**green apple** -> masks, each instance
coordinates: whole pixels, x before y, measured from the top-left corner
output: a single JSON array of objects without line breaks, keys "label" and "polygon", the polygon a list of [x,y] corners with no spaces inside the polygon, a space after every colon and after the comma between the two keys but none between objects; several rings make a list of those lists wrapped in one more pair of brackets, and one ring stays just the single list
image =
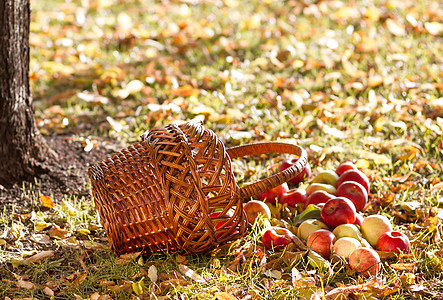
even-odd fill
[{"label": "green apple", "polygon": [[381,235],[388,231],[392,231],[392,226],[389,220],[386,216],[375,214],[377,215],[371,215],[367,217],[363,220],[361,228],[362,228],[363,237],[374,247],[377,245],[378,240]]},{"label": "green apple", "polygon": [[336,185],[336,183],[339,178],[335,171],[330,170],[326,170],[317,174],[311,181],[311,183],[320,183],[327,184],[331,185],[335,187]]},{"label": "green apple", "polygon": [[336,190],[335,186],[329,184],[319,183],[312,183],[307,187],[306,191],[307,195],[309,195],[318,190],[322,190],[334,195],[336,194]]},{"label": "green apple", "polygon": [[297,236],[301,239],[305,241],[307,240],[311,233],[312,233],[317,230],[322,229],[328,229],[327,225],[321,221],[317,219],[309,219],[300,224],[297,231]]},{"label": "green apple", "polygon": [[356,225],[352,224],[342,224],[338,226],[332,231],[338,240],[339,239],[343,237],[350,237],[360,241],[362,237],[362,234]]}]

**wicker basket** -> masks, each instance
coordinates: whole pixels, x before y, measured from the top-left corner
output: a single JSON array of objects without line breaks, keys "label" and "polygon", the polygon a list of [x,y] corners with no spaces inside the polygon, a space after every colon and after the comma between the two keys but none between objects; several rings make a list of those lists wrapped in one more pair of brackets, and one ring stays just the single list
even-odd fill
[{"label": "wicker basket", "polygon": [[[287,181],[301,172],[307,161],[306,153],[301,147],[292,144],[273,142],[251,144],[227,149],[212,131],[204,128],[201,123],[191,122],[179,126],[173,125],[153,129],[142,135],[142,140],[131,145],[123,150],[92,166],[89,171],[95,203],[108,237],[111,248],[116,254],[143,251],[147,254],[162,251],[175,251],[191,253],[202,253],[212,249],[222,243],[233,240],[243,235],[247,226],[246,216],[242,208],[242,200],[270,189]],[[231,165],[231,159],[248,155],[261,154],[271,152],[297,154],[298,160],[292,167],[265,179],[241,188],[236,184]]]}]

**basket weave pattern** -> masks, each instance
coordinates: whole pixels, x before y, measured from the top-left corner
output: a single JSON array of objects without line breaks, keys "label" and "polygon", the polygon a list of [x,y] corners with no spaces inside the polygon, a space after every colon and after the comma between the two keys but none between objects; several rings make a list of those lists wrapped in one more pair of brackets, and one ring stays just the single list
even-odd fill
[{"label": "basket weave pattern", "polygon": [[[203,253],[222,243],[235,239],[243,235],[247,226],[246,216],[242,208],[242,200],[290,179],[300,172],[306,163],[305,153],[292,145],[276,143],[266,147],[259,145],[242,146],[226,150],[224,145],[211,130],[206,129],[199,123],[190,122],[179,126],[170,125],[153,129],[143,135],[142,140],[92,166],[89,171],[95,203],[108,237],[111,248],[116,254],[143,251],[147,254],[162,251],[174,251],[194,253]],[[300,163],[293,169],[280,173],[262,181],[241,188],[236,184],[230,159],[251,154],[258,154],[272,151],[298,154]]]}]

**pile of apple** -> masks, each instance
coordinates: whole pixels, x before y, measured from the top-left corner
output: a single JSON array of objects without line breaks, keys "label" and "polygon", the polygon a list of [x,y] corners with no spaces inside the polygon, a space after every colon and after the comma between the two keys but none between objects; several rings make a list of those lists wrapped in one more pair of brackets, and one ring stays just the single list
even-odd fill
[{"label": "pile of apple", "polygon": [[[251,200],[243,205],[249,221],[252,224],[260,213],[267,218],[271,218],[270,206],[279,203],[301,213],[305,210],[316,210],[320,212],[317,217],[304,220],[291,230],[282,226],[272,226],[265,229],[262,236],[262,241],[266,249],[281,250],[296,239],[303,241],[307,247],[316,252],[324,258],[329,259],[334,255],[339,256],[347,260],[351,269],[364,276],[377,275],[382,265],[379,253],[385,252],[404,253],[410,253],[410,243],[408,238],[404,233],[394,230],[388,218],[379,214],[363,217],[359,212],[365,209],[368,202],[368,196],[370,189],[370,183],[366,175],[357,168],[354,163],[347,161],[342,163],[334,170],[322,171],[312,178],[311,167],[308,163],[303,171],[289,182],[290,185],[298,185],[306,180],[304,187],[289,189],[286,183],[263,193],[258,196],[260,200]],[[296,161],[287,159],[280,164],[279,172],[291,166]]]}]

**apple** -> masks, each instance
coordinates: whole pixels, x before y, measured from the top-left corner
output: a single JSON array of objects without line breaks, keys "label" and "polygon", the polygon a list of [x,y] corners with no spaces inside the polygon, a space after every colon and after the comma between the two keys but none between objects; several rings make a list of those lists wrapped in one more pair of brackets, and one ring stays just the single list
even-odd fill
[{"label": "apple", "polygon": [[410,253],[411,247],[410,242],[408,238],[404,233],[397,231],[387,231],[379,237],[377,242],[376,249],[380,251],[400,253],[401,252],[406,253]]},{"label": "apple", "polygon": [[251,200],[243,205],[243,208],[246,214],[249,223],[252,224],[254,223],[259,214],[263,215],[265,218],[270,219],[271,217],[271,212],[268,206],[264,202],[256,200]]},{"label": "apple", "polygon": [[308,237],[306,245],[310,248],[311,248],[325,258],[329,258],[332,250],[333,243],[335,242],[336,238],[334,234],[328,230],[322,229],[320,229],[314,232]]},{"label": "apple", "polygon": [[357,239],[350,237],[344,237],[337,239],[333,246],[332,251],[332,253],[336,254],[345,258],[348,259],[351,253],[358,248],[359,248],[361,243]]},{"label": "apple", "polygon": [[[228,219],[233,217],[233,212],[229,209],[222,217],[220,211],[209,214],[209,217],[217,220],[218,221],[214,228],[217,230],[225,228],[228,229],[233,226],[234,226],[234,222],[232,222],[228,224],[225,224],[230,220]],[[223,231],[222,231],[216,234],[217,238],[223,237],[224,233]],[[237,230],[233,230],[230,234],[235,235],[233,234],[237,234],[240,232]]]},{"label": "apple", "polygon": [[379,272],[381,268],[381,260],[379,254],[375,250],[368,248],[364,247],[360,247],[355,250],[350,254],[349,259],[349,264],[351,269],[362,275],[367,277],[371,276],[376,276]]},{"label": "apple", "polygon": [[263,232],[262,239],[262,241],[266,249],[272,249],[278,250],[282,249],[287,245],[291,243],[294,236],[294,234],[289,230],[285,228],[273,226],[268,228]]},{"label": "apple", "polygon": [[368,201],[368,194],[366,190],[360,183],[353,181],[346,181],[342,183],[341,183],[339,187],[337,188],[336,195],[338,197],[344,197],[349,199],[353,202],[355,206],[357,211],[359,211],[363,210],[366,205]]},{"label": "apple", "polygon": [[322,229],[328,229],[327,225],[321,221],[317,219],[308,219],[300,224],[297,230],[297,236],[301,239],[305,241],[306,241],[311,234],[317,230]]},{"label": "apple", "polygon": [[[289,179],[288,183],[295,185],[305,181],[305,180],[310,179],[312,175],[311,168],[311,167],[308,161],[305,166],[301,173],[300,173],[290,180]],[[283,171],[288,168],[294,164],[295,164],[298,159],[299,158],[295,158],[291,159],[287,159],[281,162],[280,166],[279,167],[279,172]]]},{"label": "apple", "polygon": [[327,201],[324,206],[321,210],[321,220],[327,225],[331,227],[336,227],[342,224],[350,224],[354,223],[356,216],[356,210],[354,205],[349,199],[342,197],[337,197]]},{"label": "apple", "polygon": [[302,203],[304,206],[307,199],[306,192],[306,191],[302,189],[297,188],[289,191],[283,194],[280,199],[279,202],[283,204],[286,204],[291,207],[296,207],[298,203]]},{"label": "apple", "polygon": [[308,195],[309,195],[318,190],[322,190],[334,195],[335,195],[336,191],[336,187],[329,184],[317,183],[313,183],[309,185],[306,190],[307,194]]},{"label": "apple", "polygon": [[336,183],[339,178],[339,177],[335,172],[335,171],[330,170],[326,170],[317,174],[311,181],[311,183],[318,183],[329,184],[335,187],[336,185]]},{"label": "apple", "polygon": [[360,227],[361,228],[362,223],[364,219],[364,218],[361,214],[357,213],[356,214],[356,219],[354,223],[352,223]]},{"label": "apple", "polygon": [[280,199],[281,196],[289,190],[287,183],[283,183],[283,184],[264,192],[263,192],[259,194],[259,198],[261,201],[265,201],[269,203],[275,204],[276,203],[276,199]]},{"label": "apple", "polygon": [[392,227],[390,222],[388,218],[382,215],[371,215],[365,218],[364,219],[361,226],[363,237],[374,247],[376,247],[379,237],[383,234],[388,231],[392,231]]},{"label": "apple", "polygon": [[370,188],[369,180],[367,176],[362,172],[358,170],[348,170],[341,174],[339,178],[336,183],[336,187],[338,188],[341,184],[347,181],[354,181],[360,183],[366,190],[368,194],[369,192]]},{"label": "apple", "polygon": [[327,202],[330,198],[331,199],[335,197],[335,195],[329,193],[323,190],[319,190],[312,192],[307,198],[305,203],[305,207],[306,207],[310,204],[317,205],[323,203],[323,204]]},{"label": "apple", "polygon": [[358,169],[354,163],[350,161],[346,161],[344,162],[343,162],[337,167],[335,171],[338,176],[339,176],[345,172],[345,171],[352,170],[358,170]]},{"label": "apple", "polygon": [[338,226],[332,231],[338,240],[339,239],[345,237],[351,237],[355,239],[360,241],[362,238],[362,234],[356,225],[352,224],[342,224]]}]

